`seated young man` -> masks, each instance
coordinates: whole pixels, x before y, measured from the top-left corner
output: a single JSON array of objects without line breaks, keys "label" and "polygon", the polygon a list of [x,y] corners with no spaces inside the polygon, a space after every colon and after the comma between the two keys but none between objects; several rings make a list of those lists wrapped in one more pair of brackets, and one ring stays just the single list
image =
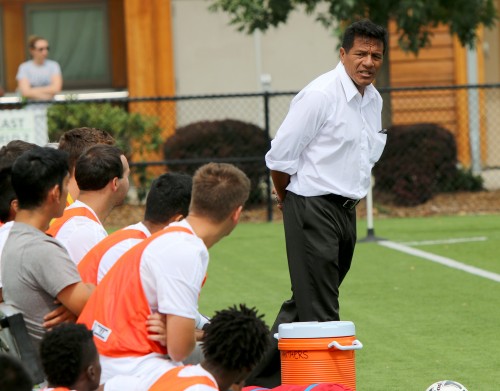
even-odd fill
[{"label": "seated young man", "polygon": [[[188,216],[178,223],[174,223],[141,242],[123,255],[99,284],[78,320],[93,330],[103,369],[102,381],[106,383],[107,390],[124,390],[123,385],[113,388],[113,377],[117,375],[133,375],[139,377],[144,390],[154,383],[161,375],[174,366],[173,362],[164,358],[166,352],[173,361],[184,361],[195,347],[195,322],[198,312],[198,296],[207,271],[209,256],[208,249],[232,231],[238,223],[243,206],[249,196],[250,182],[247,176],[233,165],[209,163],[198,169],[193,178],[193,190]],[[146,324],[149,314],[157,312],[165,316],[166,334],[149,335]]]},{"label": "seated young man", "polygon": [[41,361],[48,385],[49,386],[41,391],[88,391],[101,390],[104,388],[99,386],[101,373],[101,369],[98,352],[93,341],[92,332],[87,329],[84,325],[67,323],[69,324],[62,324],[47,332],[41,341],[40,350]]},{"label": "seated young man", "polygon": [[3,301],[2,291],[1,268],[1,257],[2,251],[13,224],[17,209],[17,198],[11,182],[11,172],[14,161],[23,153],[37,147],[35,144],[30,143],[20,140],[13,140],[0,149],[0,302]]},{"label": "seated young man", "polygon": [[18,199],[18,210],[12,227],[2,253],[3,294],[5,302],[23,313],[28,332],[33,342],[37,347],[46,330],[44,326],[44,317],[62,304],[73,316],[79,316],[93,289],[94,288],[82,282],[75,264],[70,258],[65,248],[56,240],[44,234],[51,219],[62,215],[65,206],[69,178],[67,156],[64,152],[48,148],[38,147],[23,154],[17,158],[12,168],[12,176],[11,181]]},{"label": "seated young man", "polygon": [[86,149],[98,144],[115,145],[115,140],[107,131],[96,128],[83,127],[79,128],[75,128],[67,131],[60,137],[58,144],[58,149],[67,152],[69,165],[70,179],[68,186],[68,193],[66,205],[67,206],[71,205],[79,196],[80,190],[75,178],[75,168],[77,159],[83,154]]},{"label": "seated young man", "polygon": [[72,260],[77,264],[90,249],[108,235],[102,224],[114,207],[122,204],[127,194],[129,187],[128,177],[130,172],[128,163],[126,158],[120,150],[114,146],[99,144],[89,148],[78,158],[75,168],[75,178],[80,191],[78,198],[74,203],[67,207],[62,216],[51,223],[47,233],[55,238],[65,246]]},{"label": "seated young man", "polygon": [[172,222],[179,221],[187,216],[191,196],[192,180],[190,176],[184,174],[166,173],[155,179],[152,183],[146,200],[145,215],[143,221],[124,228],[113,233],[94,246],[82,259],[77,266],[83,281],[97,285],[122,255],[136,244],[164,228]]},{"label": "seated young man", "polygon": [[154,391],[184,391],[188,390],[223,391],[228,390],[232,384],[241,384],[262,357],[269,343],[269,329],[254,309],[250,309],[242,304],[238,308],[234,307],[217,312],[206,329],[202,342],[202,348],[204,355],[204,359],[201,364],[193,366],[182,366],[168,371],[157,380],[149,390]]}]

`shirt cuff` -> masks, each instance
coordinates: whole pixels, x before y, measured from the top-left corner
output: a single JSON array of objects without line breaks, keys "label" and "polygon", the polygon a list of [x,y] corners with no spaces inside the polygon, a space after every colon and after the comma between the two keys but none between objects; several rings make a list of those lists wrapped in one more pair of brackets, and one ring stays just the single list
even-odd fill
[{"label": "shirt cuff", "polygon": [[298,160],[286,161],[276,161],[266,156],[266,164],[267,166],[270,170],[283,172],[290,175],[294,175],[297,171],[298,165]]}]

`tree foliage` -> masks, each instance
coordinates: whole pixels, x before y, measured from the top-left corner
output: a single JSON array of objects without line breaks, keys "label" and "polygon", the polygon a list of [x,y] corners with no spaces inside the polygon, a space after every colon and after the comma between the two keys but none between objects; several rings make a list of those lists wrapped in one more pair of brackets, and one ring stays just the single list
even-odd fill
[{"label": "tree foliage", "polygon": [[477,28],[481,25],[492,27],[497,19],[497,11],[494,4],[494,0],[211,0],[210,11],[223,11],[229,14],[231,18],[230,23],[237,26],[238,30],[251,33],[257,30],[264,31],[271,27],[286,23],[288,17],[293,10],[301,8],[313,16],[326,27],[333,28],[339,37],[342,33],[342,27],[358,19],[367,18],[380,25],[387,26],[390,20],[394,20],[397,25],[400,46],[405,50],[416,53],[428,43],[432,28],[440,24],[445,24],[449,26],[451,33],[456,34],[462,44],[473,47],[477,36]]}]

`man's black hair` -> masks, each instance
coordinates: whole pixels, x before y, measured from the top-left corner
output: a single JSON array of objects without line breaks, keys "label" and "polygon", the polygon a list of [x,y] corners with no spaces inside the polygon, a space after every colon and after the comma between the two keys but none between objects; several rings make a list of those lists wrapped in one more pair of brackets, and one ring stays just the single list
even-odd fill
[{"label": "man's black hair", "polygon": [[78,379],[80,375],[88,366],[92,364],[98,354],[93,339],[93,335],[91,331],[87,329],[85,325],[81,324],[64,323],[47,332],[42,339],[40,347],[40,354],[42,365],[48,381],[49,385],[56,387],[71,387]]},{"label": "man's black hair", "polygon": [[240,371],[244,369],[251,370],[260,360],[269,345],[269,329],[262,319],[264,315],[258,315],[254,307],[250,309],[243,304],[239,304],[239,310],[236,306],[216,312],[216,313],[205,330],[203,341],[202,349],[206,361],[212,365],[216,366],[228,371]]},{"label": "man's black hair", "polygon": [[37,148],[37,145],[20,140],[13,140],[6,145],[0,148],[0,222],[4,223],[8,221],[10,216],[11,202],[16,198],[17,198],[11,182],[12,166],[17,158],[25,152],[34,148]]},{"label": "man's black hair", "polygon": [[0,148],[0,170],[7,168],[11,168],[14,162],[20,155],[29,150],[33,149],[37,147],[37,145],[21,140],[13,140],[4,146]]},{"label": "man's black hair", "polygon": [[181,214],[187,217],[192,191],[192,179],[188,174],[171,173],[167,173],[160,176],[153,181],[146,201],[145,216],[145,220],[155,223],[164,223],[171,219],[174,215]]},{"label": "man's black hair", "polygon": [[372,38],[379,41],[383,42],[383,53],[385,54],[387,48],[388,40],[388,34],[385,28],[374,23],[367,19],[363,19],[353,23],[347,27],[344,33],[342,42],[342,46],[347,53],[353,47],[355,38],[357,37]]},{"label": "man's black hair", "polygon": [[27,371],[19,360],[13,356],[8,354],[0,354],[0,390],[5,391],[31,391],[33,388],[33,382]]},{"label": "man's black hair", "polygon": [[80,190],[83,191],[93,191],[103,189],[114,177],[123,178],[124,168],[121,159],[123,153],[118,147],[104,144],[98,144],[89,148],[77,159],[75,167],[75,179]]},{"label": "man's black hair", "polygon": [[12,168],[12,174],[11,181],[19,203],[19,207],[23,209],[33,209],[41,205],[45,200],[50,189],[58,184],[62,190],[63,181],[68,173],[68,158],[66,153],[49,147],[37,147],[24,153],[16,159]]}]

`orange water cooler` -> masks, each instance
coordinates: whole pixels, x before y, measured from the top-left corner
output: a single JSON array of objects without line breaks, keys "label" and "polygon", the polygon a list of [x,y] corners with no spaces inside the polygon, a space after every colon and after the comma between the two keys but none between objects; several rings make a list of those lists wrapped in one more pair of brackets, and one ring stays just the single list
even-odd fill
[{"label": "orange water cooler", "polygon": [[304,385],[316,383],[337,383],[348,387],[355,391],[356,387],[355,364],[355,351],[363,347],[362,343],[355,338],[355,327],[352,321],[330,321],[328,322],[300,322],[281,324],[275,337],[278,341],[281,360],[282,384],[295,385]]}]

